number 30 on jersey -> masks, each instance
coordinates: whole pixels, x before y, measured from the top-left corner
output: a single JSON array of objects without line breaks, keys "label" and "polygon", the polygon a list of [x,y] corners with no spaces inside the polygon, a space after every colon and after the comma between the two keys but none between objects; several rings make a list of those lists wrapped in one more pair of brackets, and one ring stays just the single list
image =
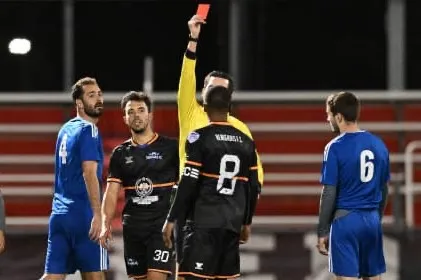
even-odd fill
[{"label": "number 30 on jersey", "polygon": [[368,150],[363,150],[360,154],[360,178],[361,182],[366,183],[372,180],[374,175],[374,161],[373,163],[374,158],[374,154],[372,151]]}]

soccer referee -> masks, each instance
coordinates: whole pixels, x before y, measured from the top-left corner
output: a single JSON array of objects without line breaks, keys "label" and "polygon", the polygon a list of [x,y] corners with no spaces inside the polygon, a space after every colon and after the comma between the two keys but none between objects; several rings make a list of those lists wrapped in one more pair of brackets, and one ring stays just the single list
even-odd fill
[{"label": "soccer referee", "polygon": [[[207,115],[203,107],[196,101],[196,78],[195,74],[196,56],[196,49],[202,24],[205,24],[204,20],[194,14],[188,23],[190,32],[188,45],[183,60],[178,92],[177,96],[179,127],[180,132],[179,139],[180,177],[182,176],[185,162],[186,161],[185,144],[187,137],[191,131],[201,128],[209,124]],[[228,88],[229,93],[232,94],[234,89],[233,81],[229,74],[219,71],[211,71],[205,78],[202,94],[212,87],[221,86]],[[235,128],[252,138],[249,128],[242,122],[236,118],[229,115],[228,122]],[[177,262],[179,264],[183,234],[180,228],[184,221],[178,221],[176,233],[177,245]],[[259,157],[256,150],[258,165],[258,179],[261,185],[263,185],[263,168]]]}]

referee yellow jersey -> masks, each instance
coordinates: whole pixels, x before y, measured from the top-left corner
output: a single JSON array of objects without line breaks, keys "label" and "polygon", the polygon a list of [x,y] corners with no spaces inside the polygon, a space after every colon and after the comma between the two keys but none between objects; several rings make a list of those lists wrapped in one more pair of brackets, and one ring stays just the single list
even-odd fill
[{"label": "referee yellow jersey", "polygon": [[[185,142],[190,132],[203,127],[209,124],[209,121],[207,115],[202,106],[200,106],[196,99],[196,83],[195,70],[196,60],[184,56],[177,97],[178,110],[179,128],[180,132],[179,137],[180,177],[183,173],[184,166],[186,158],[185,149]],[[228,116],[228,122],[245,134],[252,138],[250,130],[243,122],[232,116]],[[263,186],[263,170],[261,162],[256,150],[258,165],[258,178],[261,185]]]}]

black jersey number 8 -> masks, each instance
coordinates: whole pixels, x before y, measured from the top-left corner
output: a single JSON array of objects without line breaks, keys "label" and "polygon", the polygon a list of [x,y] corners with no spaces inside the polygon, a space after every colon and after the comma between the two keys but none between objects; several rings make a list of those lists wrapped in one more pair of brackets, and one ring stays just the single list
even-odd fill
[{"label": "black jersey number 8", "polygon": [[[217,192],[221,194],[228,195],[233,195],[235,190],[236,180],[238,179],[234,177],[239,173],[240,169],[240,160],[238,156],[234,155],[227,154],[223,156],[221,160],[220,165],[219,177],[217,185]],[[230,162],[234,163],[234,169],[231,171],[227,171],[227,163]],[[223,184],[226,179],[231,180],[231,186],[230,188],[224,187],[224,184]]]}]

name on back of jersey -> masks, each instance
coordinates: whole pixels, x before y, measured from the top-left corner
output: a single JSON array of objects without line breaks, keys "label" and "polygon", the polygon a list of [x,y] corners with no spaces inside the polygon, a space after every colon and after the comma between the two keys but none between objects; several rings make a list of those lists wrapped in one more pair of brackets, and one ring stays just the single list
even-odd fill
[{"label": "name on back of jersey", "polygon": [[232,135],[222,134],[215,134],[216,139],[219,141],[234,142],[243,143],[241,136]]}]

